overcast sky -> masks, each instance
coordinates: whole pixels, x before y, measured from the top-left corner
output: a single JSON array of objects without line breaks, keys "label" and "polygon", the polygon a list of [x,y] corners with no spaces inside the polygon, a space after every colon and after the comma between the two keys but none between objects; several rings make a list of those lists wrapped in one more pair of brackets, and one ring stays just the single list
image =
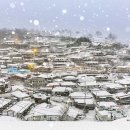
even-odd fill
[{"label": "overcast sky", "polygon": [[64,29],[79,30],[83,32],[93,33],[97,30],[99,30],[105,33],[107,33],[112,32],[116,34],[120,37],[126,39],[130,39],[130,0],[0,0],[0,28],[5,28],[3,27],[10,28],[17,28],[15,27],[21,28],[25,27],[26,28],[45,29],[50,30],[60,29]]}]

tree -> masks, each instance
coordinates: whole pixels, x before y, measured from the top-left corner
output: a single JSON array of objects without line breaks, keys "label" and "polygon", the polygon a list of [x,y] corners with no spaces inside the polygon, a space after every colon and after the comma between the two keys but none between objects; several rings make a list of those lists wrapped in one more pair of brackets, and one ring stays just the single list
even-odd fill
[{"label": "tree", "polygon": [[102,32],[98,31],[96,31],[96,36],[101,36],[102,34]]},{"label": "tree", "polygon": [[79,46],[83,43],[82,42],[92,43],[92,42],[89,38],[85,37],[81,37],[79,38],[72,44],[68,44],[67,47],[78,46]]},{"label": "tree", "polygon": [[76,42],[77,43],[81,44],[83,42],[87,42],[91,43],[91,42],[90,38],[82,37],[81,37],[77,39]]},{"label": "tree", "polygon": [[108,39],[112,41],[116,40],[117,38],[118,37],[114,34],[110,33],[107,38]]}]

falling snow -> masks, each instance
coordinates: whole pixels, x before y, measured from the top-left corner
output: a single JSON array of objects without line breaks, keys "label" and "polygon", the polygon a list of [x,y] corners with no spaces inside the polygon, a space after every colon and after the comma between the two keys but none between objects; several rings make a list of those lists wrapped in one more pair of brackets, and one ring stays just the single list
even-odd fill
[{"label": "falling snow", "polygon": [[15,3],[10,3],[10,7],[13,8],[15,8]]},{"label": "falling snow", "polygon": [[66,14],[67,12],[66,8],[65,10],[64,8],[62,11],[63,14]]},{"label": "falling snow", "polygon": [[34,20],[33,23],[36,27],[37,26],[39,25],[39,21],[38,20]]},{"label": "falling snow", "polygon": [[19,4],[22,6],[24,6],[24,3],[22,2]]},{"label": "falling snow", "polygon": [[110,29],[109,26],[108,28],[107,26],[106,31],[108,31],[109,33]]},{"label": "falling snow", "polygon": [[84,21],[85,17],[84,16],[80,16],[80,20],[83,21]]},{"label": "falling snow", "polygon": [[15,31],[12,31],[13,36],[15,33]]}]

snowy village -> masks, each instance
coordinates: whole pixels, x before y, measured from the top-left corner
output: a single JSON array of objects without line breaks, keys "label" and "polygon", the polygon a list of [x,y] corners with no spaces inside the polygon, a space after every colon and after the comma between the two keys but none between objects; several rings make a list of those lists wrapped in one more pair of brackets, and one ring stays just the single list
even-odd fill
[{"label": "snowy village", "polygon": [[[18,121],[21,123],[35,121],[30,128],[34,125],[37,127],[40,125],[35,125],[36,122],[45,123],[51,122],[48,127],[54,127],[53,121],[54,123],[60,122],[60,130],[62,129],[61,125],[70,122],[80,122],[79,126],[83,127],[82,122],[84,122],[84,126],[91,129],[91,127],[97,128],[92,123],[106,124],[106,122],[109,124],[114,123],[119,127],[124,122],[130,123],[130,1],[126,0],[73,0],[0,0],[0,122],[5,121],[4,125],[6,128],[7,121]],[[45,125],[41,124],[42,130]],[[10,127],[14,127],[11,123]]]},{"label": "snowy village", "polygon": [[[0,120],[4,120],[33,121],[100,121],[112,121],[124,118],[129,121],[130,109],[130,48],[126,45],[115,41],[112,36],[110,36],[104,40],[102,39],[81,37],[77,38],[64,36],[59,36],[48,34],[42,34],[36,33],[32,37],[32,32],[22,41],[17,39],[13,40],[8,40],[13,37],[5,38],[0,44]],[[14,37],[15,33],[12,31],[10,35]]]}]

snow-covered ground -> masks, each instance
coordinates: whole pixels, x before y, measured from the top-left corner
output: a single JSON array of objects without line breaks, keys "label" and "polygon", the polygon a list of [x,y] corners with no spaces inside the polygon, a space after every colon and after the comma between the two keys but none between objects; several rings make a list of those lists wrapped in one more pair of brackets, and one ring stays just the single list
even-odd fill
[{"label": "snow-covered ground", "polygon": [[4,122],[9,121],[21,121],[17,118],[8,116],[0,116],[0,123],[2,121],[6,121]]}]

